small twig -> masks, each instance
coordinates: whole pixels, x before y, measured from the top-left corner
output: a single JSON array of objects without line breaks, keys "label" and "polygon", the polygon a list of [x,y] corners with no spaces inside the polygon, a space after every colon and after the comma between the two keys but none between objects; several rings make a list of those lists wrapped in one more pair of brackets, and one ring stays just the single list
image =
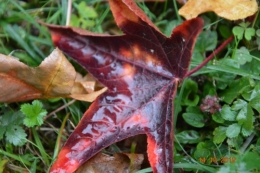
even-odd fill
[{"label": "small twig", "polygon": [[72,0],[68,0],[67,14],[66,19],[66,26],[69,26],[70,24],[71,13],[72,5]]},{"label": "small twig", "polygon": [[215,55],[219,53],[222,49],[223,51],[224,46],[225,48],[227,44],[228,45],[234,38],[234,36],[231,36],[226,40],[212,53],[199,65],[193,69],[188,72],[184,77],[187,77],[191,75],[196,72],[203,67],[211,60],[215,57]]},{"label": "small twig", "polygon": [[47,115],[44,120],[48,119],[50,117],[54,114],[67,107],[72,104],[77,100],[74,99],[72,100],[66,104],[58,108]]},{"label": "small twig", "polygon": [[248,146],[249,146],[255,135],[253,132],[246,140],[241,148],[240,147],[240,152],[243,153],[244,153]]}]

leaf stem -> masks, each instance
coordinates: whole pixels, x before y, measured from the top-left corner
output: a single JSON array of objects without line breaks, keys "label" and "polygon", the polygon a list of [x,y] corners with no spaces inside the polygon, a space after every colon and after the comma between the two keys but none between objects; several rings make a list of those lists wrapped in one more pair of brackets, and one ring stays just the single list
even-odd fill
[{"label": "leaf stem", "polygon": [[72,104],[77,100],[74,99],[72,100],[64,105],[63,105],[50,113],[47,115],[46,116],[44,119],[45,121],[47,119],[56,113],[65,108]]},{"label": "leaf stem", "polygon": [[217,54],[227,45],[234,39],[234,36],[233,35],[231,36],[226,40],[212,53],[199,65],[193,69],[186,73],[186,76],[185,74],[184,78],[190,76],[197,71],[207,64],[208,62],[214,58],[216,54]]}]

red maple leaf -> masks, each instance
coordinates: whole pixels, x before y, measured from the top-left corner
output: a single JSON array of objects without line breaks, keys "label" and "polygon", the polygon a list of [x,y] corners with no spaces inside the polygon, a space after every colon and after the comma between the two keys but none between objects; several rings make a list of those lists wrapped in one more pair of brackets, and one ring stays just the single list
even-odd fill
[{"label": "red maple leaf", "polygon": [[84,67],[103,84],[108,88],[108,91],[97,98],[88,109],[60,152],[57,159],[51,168],[50,172],[54,173],[61,172],[71,173],[102,149],[114,143],[134,135],[141,134],[146,134],[148,137],[148,155],[151,166],[154,172],[167,173],[172,172],[173,158],[173,130],[172,125],[173,101],[179,81],[183,79],[187,71],[191,58],[192,52],[196,38],[202,29],[203,23],[202,19],[198,18],[187,21],[173,30],[172,35],[168,38],[164,36],[132,0],[110,0],[109,2],[116,22],[125,35],[115,36],[102,35],[89,32],[74,28],[48,25],[51,32],[54,44]]}]

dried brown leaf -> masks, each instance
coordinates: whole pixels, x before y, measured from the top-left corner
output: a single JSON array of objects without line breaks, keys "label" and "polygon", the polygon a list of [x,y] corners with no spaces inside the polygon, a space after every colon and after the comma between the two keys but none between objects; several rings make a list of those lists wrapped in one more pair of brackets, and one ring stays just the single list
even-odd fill
[{"label": "dried brown leaf", "polygon": [[30,100],[35,99],[51,98],[60,97],[69,97],[86,101],[92,101],[106,89],[99,90],[95,93],[93,89],[91,93],[88,93],[86,89],[86,85],[80,89],[77,82],[75,82],[76,76],[76,72],[74,68],[62,53],[59,49],[55,49],[38,67],[34,68],[28,66],[16,59],[16,58],[0,54],[0,102],[13,102]]},{"label": "dried brown leaf", "polygon": [[193,18],[197,17],[199,14],[210,11],[214,11],[219,16],[230,20],[234,20],[243,19],[254,14],[258,9],[258,5],[256,1],[257,0],[190,0],[179,10],[179,14],[186,18],[187,20]]},{"label": "dried brown leaf", "polygon": [[99,153],[84,164],[75,172],[78,173],[84,173],[88,172],[89,173],[101,173],[108,172],[108,170],[112,173],[126,173],[135,172],[140,169],[140,165],[142,164],[144,158],[142,154],[138,154],[118,153],[113,155],[115,156],[104,155],[106,154]]}]

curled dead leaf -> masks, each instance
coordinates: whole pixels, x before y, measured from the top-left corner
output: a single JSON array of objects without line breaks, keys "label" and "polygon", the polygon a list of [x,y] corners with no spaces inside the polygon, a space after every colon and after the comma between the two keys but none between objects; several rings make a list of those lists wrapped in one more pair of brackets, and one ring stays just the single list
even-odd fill
[{"label": "curled dead leaf", "polygon": [[71,93],[70,97],[75,99],[78,100],[90,102],[92,102],[101,94],[107,90],[107,89],[90,74],[89,73],[85,76],[83,77],[81,74],[77,73],[75,82],[73,87]]},{"label": "curled dead leaf", "polygon": [[75,83],[73,88],[72,89],[72,93],[82,93],[86,92],[87,93],[91,93],[93,92],[101,89],[105,87],[99,82],[89,73],[85,76],[83,77],[81,74],[77,73]]},{"label": "curled dead leaf", "polygon": [[[13,102],[30,100],[35,99],[51,98],[62,97],[69,97],[85,101],[94,101],[95,98],[106,90],[104,88],[97,91],[93,88],[92,91],[86,89],[87,83],[80,91],[77,82],[75,82],[76,78],[76,72],[74,68],[62,53],[59,49],[55,49],[38,67],[34,68],[28,66],[16,59],[16,58],[0,54],[0,102]],[[92,79],[86,82],[95,82],[95,84],[89,84],[90,88],[97,83]]]},{"label": "curled dead leaf", "polygon": [[258,9],[258,5],[256,1],[257,0],[205,0],[190,0],[179,10],[179,14],[186,18],[187,20],[193,18],[197,17],[199,14],[210,11],[214,11],[219,16],[230,20],[234,20],[243,19],[256,13]]},{"label": "curled dead leaf", "polygon": [[107,90],[106,86],[105,88],[103,88],[97,91],[91,93],[85,94],[72,94],[68,97],[74,98],[74,99],[83,101],[92,102],[100,95],[106,91],[107,91]]}]

